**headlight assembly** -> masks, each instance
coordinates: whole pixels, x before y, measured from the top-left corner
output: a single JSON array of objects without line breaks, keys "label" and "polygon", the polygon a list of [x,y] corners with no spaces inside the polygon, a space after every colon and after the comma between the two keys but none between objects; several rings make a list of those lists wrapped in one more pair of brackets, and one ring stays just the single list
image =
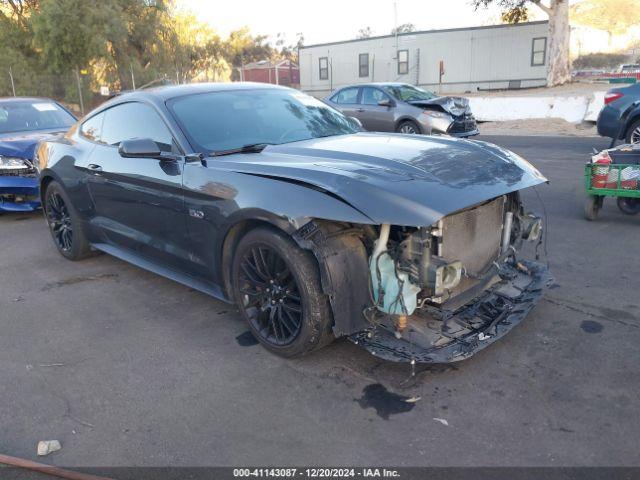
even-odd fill
[{"label": "headlight assembly", "polygon": [[31,168],[30,162],[24,160],[19,158],[14,157],[0,156],[0,169],[12,170],[27,169]]},{"label": "headlight assembly", "polygon": [[422,111],[422,115],[433,118],[448,118],[450,117],[446,114],[442,112],[429,110]]}]

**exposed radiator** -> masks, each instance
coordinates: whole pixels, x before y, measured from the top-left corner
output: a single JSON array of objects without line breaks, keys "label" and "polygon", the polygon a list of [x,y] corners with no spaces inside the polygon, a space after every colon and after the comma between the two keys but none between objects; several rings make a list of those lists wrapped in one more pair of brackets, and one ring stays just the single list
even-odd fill
[{"label": "exposed radiator", "polygon": [[443,218],[443,229],[440,255],[448,261],[460,260],[468,273],[474,275],[482,271],[499,256],[500,249],[505,197],[499,197],[491,201],[479,206]]}]

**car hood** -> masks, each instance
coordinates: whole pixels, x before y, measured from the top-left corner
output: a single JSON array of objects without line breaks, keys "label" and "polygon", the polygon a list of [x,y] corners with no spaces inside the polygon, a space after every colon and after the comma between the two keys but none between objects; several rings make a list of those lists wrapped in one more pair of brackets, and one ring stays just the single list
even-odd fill
[{"label": "car hood", "polygon": [[0,135],[0,155],[15,157],[31,160],[33,159],[35,149],[39,141],[49,138],[54,135],[62,133],[59,129],[51,131],[43,131],[23,133],[13,133],[4,135]]},{"label": "car hood", "polygon": [[371,219],[373,223],[387,223],[409,226],[429,226],[446,215],[504,194],[545,182],[546,178],[528,162],[512,152],[489,143],[451,138],[414,135],[363,133],[321,138],[268,147],[260,153],[238,154],[208,159],[206,164],[210,167],[287,181],[325,191],[349,204]]},{"label": "car hood", "polygon": [[444,111],[449,113],[454,116],[460,116],[471,112],[468,98],[460,97],[442,96],[444,97],[439,97],[429,100],[413,101],[407,102],[413,105],[422,108],[427,108],[436,105],[442,108]]}]

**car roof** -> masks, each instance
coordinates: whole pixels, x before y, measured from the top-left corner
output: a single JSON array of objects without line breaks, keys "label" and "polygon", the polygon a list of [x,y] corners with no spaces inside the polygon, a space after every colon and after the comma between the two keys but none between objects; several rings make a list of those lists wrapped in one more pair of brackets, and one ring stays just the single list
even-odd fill
[{"label": "car roof", "polygon": [[0,103],[7,103],[22,102],[26,102],[24,101],[30,102],[47,101],[57,103],[56,101],[50,98],[44,97],[24,97],[19,96],[15,97],[0,97]]},{"label": "car roof", "polygon": [[345,88],[362,87],[371,87],[394,86],[413,86],[409,84],[402,82],[371,82],[367,83],[364,83],[347,85],[339,89]]},{"label": "car roof", "polygon": [[257,82],[222,82],[218,83],[197,83],[181,85],[175,85],[154,87],[146,89],[131,91],[118,96],[117,98],[126,98],[130,99],[143,97],[152,98],[156,100],[165,101],[169,99],[186,95],[219,91],[241,90],[264,89],[272,89],[291,90],[287,87]]}]

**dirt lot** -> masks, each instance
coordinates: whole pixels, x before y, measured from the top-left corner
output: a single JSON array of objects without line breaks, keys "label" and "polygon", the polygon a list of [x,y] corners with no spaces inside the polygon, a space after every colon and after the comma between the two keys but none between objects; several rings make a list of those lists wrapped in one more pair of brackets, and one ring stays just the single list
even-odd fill
[{"label": "dirt lot", "polygon": [[[7,215],[0,217],[0,386],[0,452],[35,460],[38,440],[60,439],[63,449],[43,459],[48,463],[74,467],[148,466],[275,465],[513,466],[640,465],[638,448],[640,379],[637,367],[640,338],[639,257],[635,250],[640,219],[621,215],[610,201],[595,224],[582,220],[582,165],[593,147],[605,148],[605,139],[530,137],[483,137],[522,154],[542,170],[552,182],[539,189],[550,218],[548,251],[556,283],[529,317],[504,339],[461,364],[420,367],[416,378],[410,378],[408,366],[383,362],[343,340],[305,359],[284,360],[247,341],[246,328],[233,307],[105,255],[71,264],[55,252],[41,215]],[[386,391],[422,398],[413,407],[399,406]],[[525,198],[533,210],[542,210],[532,190]]]}]

